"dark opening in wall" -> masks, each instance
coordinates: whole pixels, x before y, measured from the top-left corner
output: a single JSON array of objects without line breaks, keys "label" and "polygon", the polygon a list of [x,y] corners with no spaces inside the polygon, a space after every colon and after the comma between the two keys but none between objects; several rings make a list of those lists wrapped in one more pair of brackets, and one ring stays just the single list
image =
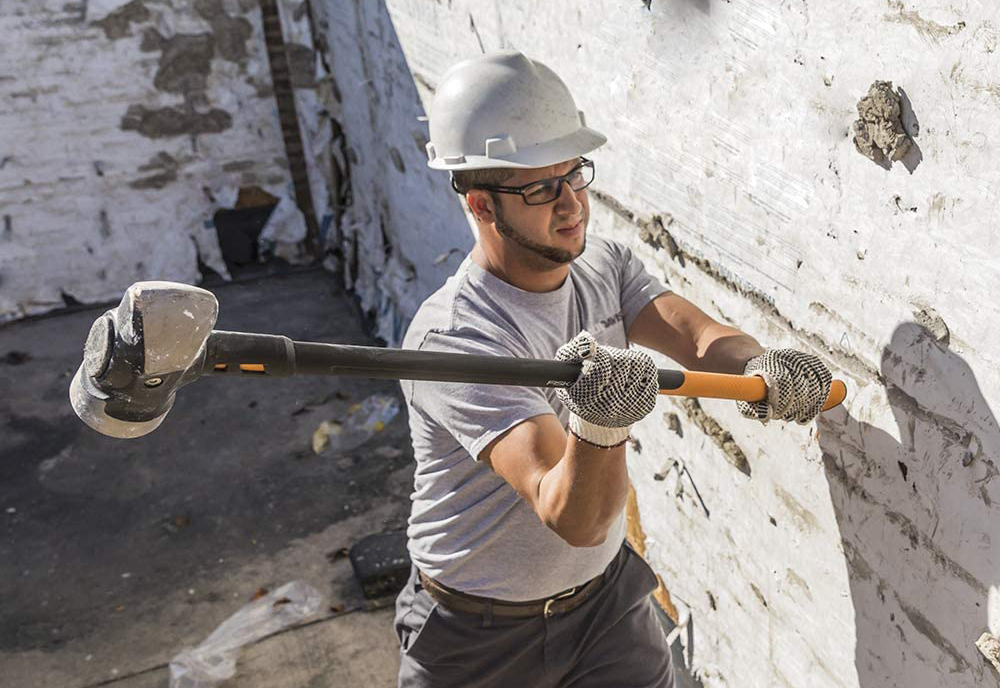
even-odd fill
[{"label": "dark opening in wall", "polygon": [[260,258],[258,244],[260,235],[277,203],[278,199],[259,187],[241,187],[234,209],[218,209],[213,218],[223,258],[229,271],[234,276],[248,266],[256,264]]}]

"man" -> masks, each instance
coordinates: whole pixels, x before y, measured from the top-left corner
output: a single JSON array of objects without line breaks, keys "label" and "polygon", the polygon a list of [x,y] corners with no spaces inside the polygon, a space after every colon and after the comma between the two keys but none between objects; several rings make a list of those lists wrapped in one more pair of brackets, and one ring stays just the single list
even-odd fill
[{"label": "man", "polygon": [[500,52],[459,63],[444,76],[430,109],[430,167],[450,171],[454,188],[465,198],[478,226],[478,242],[453,277],[421,306],[406,335],[404,348],[584,362],[581,375],[571,388],[561,390],[414,381],[403,382],[417,464],[408,533],[414,573],[397,600],[396,630],[401,644],[400,687],[673,686],[670,653],[649,597],[657,582],[649,566],[624,543],[624,506],[629,485],[624,450],[630,426],[651,411],[657,399],[656,366],[649,355],[628,346],[632,342],[660,351],[690,369],[763,375],[771,390],[768,402],[740,405],[748,417],[812,420],[829,393],[830,373],[816,358],[795,351],[766,351],[752,337],[718,323],[649,275],[626,247],[587,234],[589,207],[586,188],[594,177],[594,164],[583,156],[604,143],[605,137],[586,126],[565,84],[551,69],[516,52]]}]

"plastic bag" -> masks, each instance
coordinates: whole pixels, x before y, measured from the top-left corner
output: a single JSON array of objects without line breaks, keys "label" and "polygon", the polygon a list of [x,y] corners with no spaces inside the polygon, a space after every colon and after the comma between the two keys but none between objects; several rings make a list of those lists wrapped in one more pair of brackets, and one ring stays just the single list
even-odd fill
[{"label": "plastic bag", "polygon": [[399,399],[393,396],[375,394],[350,407],[346,418],[342,421],[334,420],[322,422],[314,433],[312,442],[314,452],[319,454],[328,449],[337,452],[349,451],[362,444],[379,432],[396,416],[400,409]]},{"label": "plastic bag", "polygon": [[196,648],[184,648],[169,664],[170,677],[169,688],[212,688],[235,674],[237,654],[240,648],[294,624],[320,611],[324,601],[323,595],[309,585],[301,581],[293,581],[246,605],[225,621]]}]

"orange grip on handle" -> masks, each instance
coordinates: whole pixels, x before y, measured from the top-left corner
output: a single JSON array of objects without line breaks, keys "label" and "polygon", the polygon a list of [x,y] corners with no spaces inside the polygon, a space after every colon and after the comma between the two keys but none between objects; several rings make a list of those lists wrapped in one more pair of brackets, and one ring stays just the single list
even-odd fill
[{"label": "orange grip on handle", "polygon": [[[680,386],[670,389],[661,389],[659,393],[680,396],[716,398],[752,402],[766,400],[767,390],[764,380],[757,376],[735,375],[693,371],[683,371],[684,380]],[[826,403],[823,409],[825,411],[835,407],[845,400],[847,391],[845,383],[840,380],[834,380]]]}]

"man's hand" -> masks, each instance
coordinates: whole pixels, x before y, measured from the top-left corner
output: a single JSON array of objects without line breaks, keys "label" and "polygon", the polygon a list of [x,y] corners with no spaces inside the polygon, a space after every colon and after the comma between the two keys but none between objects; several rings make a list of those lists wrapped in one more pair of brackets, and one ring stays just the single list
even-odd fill
[{"label": "man's hand", "polygon": [[640,420],[654,409],[658,392],[658,379],[656,364],[649,355],[638,350],[607,347],[597,344],[592,335],[585,330],[557,350],[556,357],[560,361],[583,362],[581,374],[571,387],[559,389],[557,394],[562,403],[571,411],[569,426],[572,433],[586,442],[603,447],[612,447],[622,443],[628,438],[631,425]]},{"label": "man's hand", "polygon": [[762,376],[768,388],[768,397],[766,401],[754,402],[737,402],[739,411],[743,416],[766,423],[770,419],[789,421],[793,420],[801,424],[809,423],[821,412],[830,392],[832,381],[832,372],[816,356],[790,349],[767,349],[764,353],[749,360],[746,364],[744,374]]}]

